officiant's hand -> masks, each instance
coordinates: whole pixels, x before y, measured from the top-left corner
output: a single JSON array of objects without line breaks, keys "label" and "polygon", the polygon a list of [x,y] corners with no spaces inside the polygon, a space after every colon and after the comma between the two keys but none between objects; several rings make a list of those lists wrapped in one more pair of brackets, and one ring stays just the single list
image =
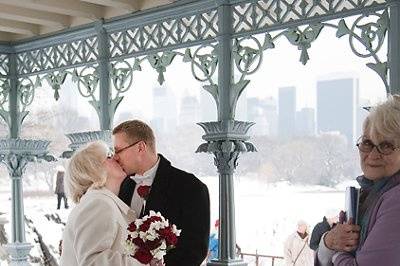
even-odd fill
[{"label": "officiant's hand", "polygon": [[347,223],[343,224],[338,224],[334,227],[324,236],[324,240],[326,247],[332,250],[350,252],[356,249],[358,245],[359,238],[360,232],[360,226],[352,224],[352,220]]}]

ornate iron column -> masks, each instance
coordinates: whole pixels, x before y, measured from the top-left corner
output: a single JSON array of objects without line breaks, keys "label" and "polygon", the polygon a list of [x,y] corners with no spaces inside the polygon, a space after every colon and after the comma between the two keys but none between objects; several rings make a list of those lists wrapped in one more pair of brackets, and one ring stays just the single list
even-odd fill
[{"label": "ornate iron column", "polygon": [[42,140],[29,140],[15,139],[0,139],[0,161],[6,165],[12,182],[12,234],[11,243],[5,246],[11,257],[11,265],[29,265],[28,261],[28,257],[30,250],[33,246],[29,243],[26,242],[25,234],[23,192],[22,181],[22,177],[28,163],[39,159],[43,159],[47,161],[51,161],[55,158],[47,154],[48,152],[47,148],[50,142]]},{"label": "ornate iron column", "polygon": [[112,146],[111,135],[111,131],[109,130],[105,130],[101,131],[96,131],[82,132],[66,134],[67,138],[70,140],[71,144],[69,144],[69,146],[70,150],[64,151],[62,155],[60,156],[63,158],[70,158],[77,149],[86,144],[89,142],[97,140],[102,140],[106,142],[111,148]]},{"label": "ornate iron column", "polygon": [[98,108],[95,109],[99,111],[99,118],[100,126],[101,130],[107,130],[111,129],[113,117],[110,112],[111,95],[110,72],[110,51],[108,35],[106,31],[103,26],[103,21],[101,21],[96,25],[96,29],[98,36],[98,70],[97,72],[99,76],[99,90],[100,88],[99,97]]},{"label": "ornate iron column", "polygon": [[18,99],[18,82],[17,65],[17,61],[16,54],[9,54],[9,83],[10,87],[9,100],[9,120],[10,138],[18,138],[20,134],[20,125],[21,127],[20,118]]},{"label": "ornate iron column", "polygon": [[388,39],[389,40],[388,47],[388,52],[389,74],[389,82],[390,92],[393,94],[400,94],[400,0],[393,0],[390,4],[389,10],[390,20]]},{"label": "ornate iron column", "polygon": [[229,1],[217,1],[218,7],[218,26],[219,32],[217,49],[218,61],[218,86],[210,87],[210,89],[216,89],[214,93],[216,99],[218,112],[218,122],[213,122],[199,123],[206,133],[202,138],[208,142],[199,146],[197,152],[209,152],[214,154],[214,162],[218,170],[219,176],[219,217],[220,221],[219,232],[219,242],[218,259],[213,260],[206,265],[210,266],[223,265],[248,265],[236,256],[235,210],[234,195],[234,187],[233,174],[237,164],[237,160],[240,152],[253,151],[255,150],[252,144],[244,141],[250,138],[245,134],[254,123],[236,121],[234,120],[236,104],[241,90],[235,90],[233,82],[232,37],[232,9]]}]

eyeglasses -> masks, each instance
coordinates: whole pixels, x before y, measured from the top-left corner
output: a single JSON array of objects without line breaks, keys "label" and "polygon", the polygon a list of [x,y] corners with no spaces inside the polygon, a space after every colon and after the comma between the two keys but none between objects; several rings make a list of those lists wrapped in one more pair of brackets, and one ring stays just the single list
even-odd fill
[{"label": "eyeglasses", "polygon": [[122,148],[118,150],[116,150],[114,151],[114,155],[120,154],[120,153],[129,148],[137,144],[143,140],[139,140],[135,142],[134,143]]},{"label": "eyeglasses", "polygon": [[385,155],[389,155],[393,153],[394,151],[398,149],[398,147],[394,146],[395,145],[387,141],[384,141],[376,145],[370,140],[368,139],[362,139],[361,137],[356,145],[361,152],[369,153],[370,152],[376,147],[377,150],[380,154]]}]

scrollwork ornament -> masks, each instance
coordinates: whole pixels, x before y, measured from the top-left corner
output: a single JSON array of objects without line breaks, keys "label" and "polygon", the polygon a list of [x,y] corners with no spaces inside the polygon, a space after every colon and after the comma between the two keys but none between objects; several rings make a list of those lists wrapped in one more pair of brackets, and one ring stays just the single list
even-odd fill
[{"label": "scrollwork ornament", "polygon": [[[360,57],[365,58],[376,55],[382,46],[384,42],[385,36],[388,29],[389,19],[387,11],[385,11],[381,14],[374,14],[367,16],[361,16],[356,19],[351,27],[349,31],[349,42],[352,50],[356,55]],[[364,52],[360,51],[355,47],[354,42],[357,40],[365,48]],[[376,22],[371,22],[371,17],[375,16],[378,18]],[[341,19],[342,27],[347,27],[343,19],[342,21]],[[368,16],[368,22],[362,23]],[[355,33],[358,29],[359,34]]]},{"label": "scrollwork ornament", "polygon": [[170,65],[177,54],[177,53],[172,51],[168,51],[161,54],[162,55],[157,54],[153,54],[148,56],[147,58],[152,68],[156,70],[158,74],[158,81],[161,86],[165,81],[164,74],[166,70],[166,67]]},{"label": "scrollwork ornament", "polygon": [[214,155],[214,163],[217,168],[219,173],[225,175],[232,175],[234,172],[238,164],[237,161],[239,157],[239,152],[235,151],[227,152],[222,151],[218,151],[213,153]]},{"label": "scrollwork ornament", "polygon": [[[385,40],[385,37],[388,29],[389,21],[388,11],[386,9],[382,14],[378,13],[374,13],[360,16],[355,20],[350,28],[347,25],[345,20],[341,19],[337,25],[327,24],[329,26],[337,28],[336,36],[339,38],[346,35],[349,35],[349,42],[352,52],[359,57],[364,58],[372,57],[375,61],[375,63],[367,63],[367,66],[378,74],[381,79],[384,83],[387,92],[390,92],[387,75],[388,68],[387,63],[380,60],[377,54],[381,48]],[[376,22],[373,22],[372,17],[377,17]],[[355,42],[362,45],[356,47]],[[361,47],[363,51],[360,51]]]},{"label": "scrollwork ornament", "polygon": [[18,88],[19,94],[19,100],[22,106],[23,106],[23,110],[33,102],[35,93],[35,85],[31,79],[29,78],[24,78],[19,80]]},{"label": "scrollwork ornament", "polygon": [[[263,47],[258,39],[252,36],[249,36],[238,40],[237,38],[234,42],[232,51],[235,64],[240,73],[248,75],[252,74],[258,70],[262,62],[263,54]],[[241,45],[245,42],[250,43],[246,45]],[[253,45],[249,44],[251,43],[255,44],[255,49]]]},{"label": "scrollwork ornament", "polygon": [[60,72],[50,73],[45,75],[44,78],[52,88],[54,91],[54,97],[57,102],[59,98],[60,97],[59,92],[61,85],[63,85],[65,81],[68,74],[68,72],[64,71],[58,71]]},{"label": "scrollwork ornament", "polygon": [[8,97],[10,90],[10,85],[8,80],[6,79],[0,79],[0,109],[3,109],[3,105],[7,102],[8,102]]},{"label": "scrollwork ornament", "polygon": [[217,53],[216,49],[217,49],[215,45],[209,45],[207,46],[202,46],[198,47],[192,55],[189,48],[185,50],[185,54],[183,60],[185,62],[191,62],[191,69],[192,73],[196,80],[203,82],[208,81],[212,81],[212,77],[217,69],[218,60]]},{"label": "scrollwork ornament", "polygon": [[33,156],[28,156],[18,155],[13,153],[9,153],[3,160],[3,163],[5,163],[9,172],[11,178],[15,179],[16,178],[21,178],[25,170],[28,163],[29,162],[35,161],[36,158]]},{"label": "scrollwork ornament", "polygon": [[288,39],[291,44],[297,46],[299,51],[300,50],[301,50],[300,61],[304,66],[308,61],[309,59],[308,50],[311,46],[311,43],[315,40],[316,40],[323,27],[324,27],[322,23],[316,23],[318,24],[313,24],[308,26],[303,30],[299,29],[298,27],[287,30],[283,32],[283,35]]},{"label": "scrollwork ornament", "polygon": [[72,77],[72,81],[77,83],[78,85],[78,89],[80,93],[83,97],[91,97],[95,100],[94,92],[96,91],[99,81],[99,77],[97,73],[97,68],[93,66],[84,66],[79,72],[76,68],[73,72]]},{"label": "scrollwork ornament", "polygon": [[133,82],[133,71],[134,71],[130,66],[128,62],[124,60],[121,60],[111,64],[111,68],[110,77],[113,85],[115,89],[116,89],[118,93],[123,93],[127,91],[131,86]]}]

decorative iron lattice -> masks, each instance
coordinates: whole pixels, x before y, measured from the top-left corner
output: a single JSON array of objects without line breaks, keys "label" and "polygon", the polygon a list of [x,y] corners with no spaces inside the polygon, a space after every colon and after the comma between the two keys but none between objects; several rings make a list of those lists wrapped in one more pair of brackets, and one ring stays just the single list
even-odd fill
[{"label": "decorative iron lattice", "polygon": [[19,75],[30,75],[38,72],[55,69],[54,70],[67,67],[73,67],[77,65],[87,64],[95,62],[98,56],[98,46],[97,37],[93,36],[83,40],[74,41],[69,43],[65,43],[53,46],[46,47],[30,51],[19,53],[17,58],[17,70]]},{"label": "decorative iron lattice", "polygon": [[195,15],[176,18],[131,28],[121,32],[114,32],[109,35],[111,50],[111,57],[116,58],[141,52],[183,44],[188,44],[199,41],[210,40],[216,37],[218,32],[217,23],[218,19],[217,10],[213,10]]},{"label": "decorative iron lattice", "polygon": [[5,54],[0,54],[0,77],[3,76],[9,75],[8,74],[9,70],[8,63],[8,56]]},{"label": "decorative iron lattice", "polygon": [[363,8],[376,6],[387,2],[387,0],[262,0],[249,3],[244,3],[238,4],[233,7],[233,28],[235,33],[240,33],[259,30],[285,23],[304,20],[311,18],[315,18],[336,13],[352,10],[360,9],[360,13]]},{"label": "decorative iron lattice", "polygon": [[336,29],[336,38],[348,36],[350,48],[357,57],[372,59],[375,62],[370,62],[365,65],[377,73],[383,82],[388,93],[390,93],[387,74],[388,70],[387,60],[379,58],[378,53],[383,46],[388,28],[389,22],[388,11],[371,12],[358,16],[351,24],[342,18],[336,25],[332,22],[321,22],[299,27],[295,27],[287,29],[273,35],[270,33],[266,33],[261,41],[257,38],[251,35],[234,40],[233,51],[233,56],[236,67],[241,74],[240,80],[234,85],[242,83],[241,90],[246,86],[249,81],[244,79],[246,75],[252,74],[258,70],[262,62],[263,56],[263,51],[274,48],[275,46],[274,42],[279,38],[283,36],[293,45],[297,47],[300,52],[300,61],[304,66],[310,58],[308,52],[311,45],[318,37],[321,31],[326,27],[330,27]]}]

